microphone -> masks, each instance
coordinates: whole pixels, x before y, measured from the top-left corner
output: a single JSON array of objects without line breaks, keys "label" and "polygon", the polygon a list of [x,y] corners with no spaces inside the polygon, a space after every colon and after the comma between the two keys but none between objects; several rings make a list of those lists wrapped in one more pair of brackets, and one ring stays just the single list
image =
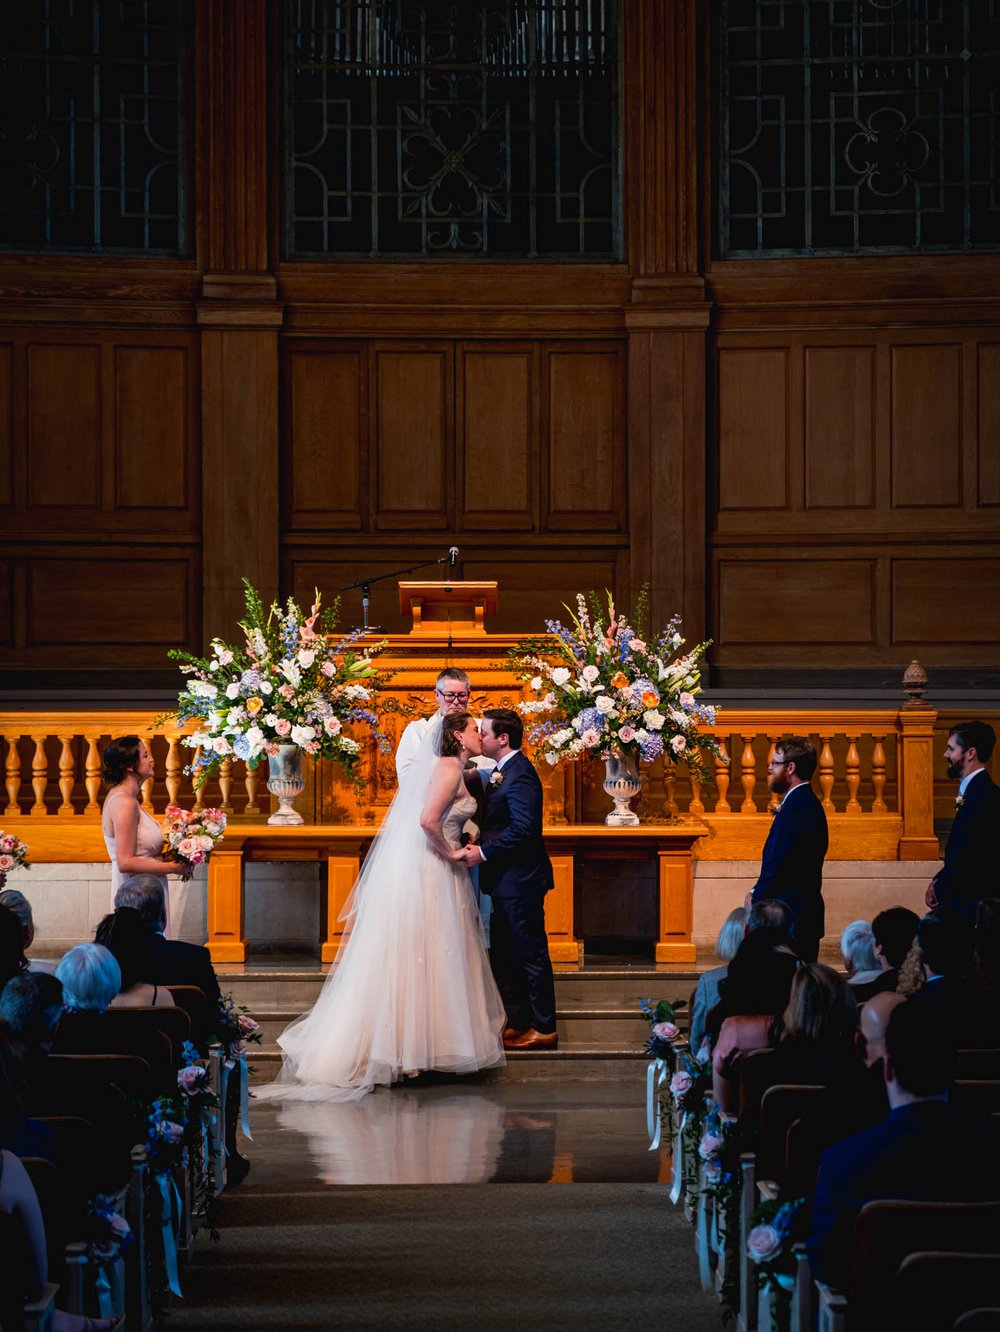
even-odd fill
[{"label": "microphone", "polygon": [[450,546],[448,553],[448,564],[449,568],[454,568],[457,562],[459,554],[459,548],[456,546]]}]

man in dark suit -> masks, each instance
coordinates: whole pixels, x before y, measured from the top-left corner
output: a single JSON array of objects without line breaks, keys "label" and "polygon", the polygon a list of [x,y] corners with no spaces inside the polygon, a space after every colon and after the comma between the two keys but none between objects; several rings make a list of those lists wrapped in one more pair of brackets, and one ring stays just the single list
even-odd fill
[{"label": "man in dark suit", "polygon": [[789,737],[776,744],[773,757],[768,766],[768,785],[771,792],[782,798],[763,849],[760,875],[748,899],[750,906],[766,898],[779,898],[791,909],[793,917],[791,944],[803,961],[815,961],[825,926],[822,880],[823,861],[828,847],[828,832],[825,812],[809,783],[817,765],[816,750],[807,738]]},{"label": "man in dark suit", "polygon": [[134,876],[121,885],[115,896],[115,909],[131,907],[137,910],[152,934],[151,959],[151,974],[142,978],[150,983],[160,985],[187,985],[199,987],[208,999],[209,1015],[217,1013],[220,996],[220,989],[208,949],[185,941],[164,939],[162,932],[165,926],[165,903],[162,883],[156,876],[142,874]]},{"label": "man in dark suit", "polygon": [[980,721],[970,721],[952,728],[944,754],[949,778],[959,781],[955,816],[944,856],[944,865],[929,885],[926,900],[930,910],[956,913],[974,925],[978,902],[983,897],[997,895],[1000,889],[1000,787],[994,784],[984,766],[992,755],[996,738],[994,728]]},{"label": "man in dark suit", "polygon": [[536,771],[519,749],[524,732],[521,718],[510,709],[491,709],[484,712],[481,731],[483,754],[497,763],[487,783],[479,843],[466,848],[466,864],[480,867],[480,889],[492,898],[491,937],[491,960],[507,1014],[503,1045],[512,1049],[555,1048],[558,1042],[555,1014],[554,983],[544,924],[544,898],[554,881],[542,834],[543,791]]},{"label": "man in dark suit", "polygon": [[967,1120],[949,1108],[947,1099],[954,1068],[955,1037],[942,1022],[908,1001],[898,1003],[889,1016],[883,1070],[890,1111],[884,1123],[837,1143],[822,1155],[807,1248],[814,1275],[821,1281],[845,1289],[849,1278],[854,1219],[865,1203],[878,1199],[945,1201],[1000,1200],[1000,1133],[987,1118]]}]

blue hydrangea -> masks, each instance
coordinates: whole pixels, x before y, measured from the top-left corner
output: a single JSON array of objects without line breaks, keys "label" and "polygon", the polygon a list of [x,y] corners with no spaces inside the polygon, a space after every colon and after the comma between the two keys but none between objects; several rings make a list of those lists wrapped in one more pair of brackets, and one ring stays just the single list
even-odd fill
[{"label": "blue hydrangea", "polygon": [[602,731],[606,728],[606,720],[604,716],[596,707],[583,709],[574,721],[575,730],[581,734],[590,729]]},{"label": "blue hydrangea", "polygon": [[649,693],[655,694],[658,703],[660,699],[660,691],[652,681],[647,678],[640,678],[635,681],[631,687],[630,694],[636,702],[642,702],[642,694]]},{"label": "blue hydrangea", "polygon": [[233,751],[235,756],[239,759],[245,761],[250,758],[250,744],[246,736],[241,734],[237,736],[233,742]]},{"label": "blue hydrangea", "polygon": [[642,759],[648,762],[653,761],[661,756],[664,751],[664,745],[662,737],[658,734],[650,734],[640,745],[640,754]]},{"label": "blue hydrangea", "polygon": [[246,687],[256,689],[260,686],[262,677],[256,669],[250,668],[241,675],[241,684]]}]

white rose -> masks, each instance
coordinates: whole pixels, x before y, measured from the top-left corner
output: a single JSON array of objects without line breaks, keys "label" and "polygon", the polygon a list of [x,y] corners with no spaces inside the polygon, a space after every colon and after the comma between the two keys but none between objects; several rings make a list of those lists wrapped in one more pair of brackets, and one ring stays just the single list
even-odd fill
[{"label": "white rose", "polygon": [[555,766],[559,760],[558,754],[550,750],[545,755],[546,762],[552,766]]},{"label": "white rose", "polygon": [[227,724],[230,726],[235,726],[245,718],[245,710],[241,707],[234,707],[227,713]]},{"label": "white rose", "polygon": [[324,723],[324,729],[328,735],[333,736],[339,735],[342,729],[342,725],[339,719],[335,717],[328,717]]},{"label": "white rose", "polygon": [[300,746],[304,746],[315,737],[316,732],[314,727],[306,725],[307,726],[292,726],[291,735],[292,742]]},{"label": "white rose", "polygon": [[276,714],[272,713],[267,713],[263,718],[264,724],[270,727],[274,727],[278,719]]},{"label": "white rose", "polygon": [[556,686],[563,686],[571,679],[571,672],[567,669],[563,667],[559,667],[552,671],[551,679]]},{"label": "white rose", "polygon": [[682,735],[675,735],[670,742],[670,746],[676,755],[683,752],[686,747],[686,738]]},{"label": "white rose", "polygon": [[226,688],[226,695],[230,700],[234,700],[239,697],[240,691],[240,681],[232,681]]},{"label": "white rose", "polygon": [[595,665],[589,664],[583,668],[581,673],[582,677],[587,683],[592,684],[599,679],[600,672]]},{"label": "white rose", "polygon": [[649,738],[649,732],[644,728],[637,728],[635,732],[635,739],[641,743]]},{"label": "white rose", "polygon": [[264,681],[260,684],[259,688],[260,694],[269,695],[273,692],[273,685],[266,681]]},{"label": "white rose", "polygon": [[614,709],[615,705],[613,699],[605,694],[599,694],[595,700],[595,705],[598,711],[604,714],[610,714]]},{"label": "white rose", "polygon": [[211,747],[217,755],[228,755],[231,751],[230,742],[224,737],[220,736],[215,738],[211,743]]},{"label": "white rose", "polygon": [[304,668],[308,668],[312,666],[315,660],[316,653],[314,649],[301,648],[298,653],[298,662]]},{"label": "white rose", "polygon": [[646,726],[653,731],[657,731],[661,729],[665,722],[664,716],[654,709],[643,712],[643,720]]},{"label": "white rose", "polygon": [[543,686],[542,676],[536,676],[531,679],[529,687],[534,691],[540,691]]},{"label": "white rose", "polygon": [[259,726],[253,725],[245,732],[245,737],[250,745],[252,750],[259,750],[263,745],[265,737],[263,732]]}]

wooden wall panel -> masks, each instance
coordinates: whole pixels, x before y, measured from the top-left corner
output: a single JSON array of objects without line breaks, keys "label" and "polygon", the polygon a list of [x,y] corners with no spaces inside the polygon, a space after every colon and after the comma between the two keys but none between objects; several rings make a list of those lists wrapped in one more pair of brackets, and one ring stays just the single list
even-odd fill
[{"label": "wooden wall panel", "polygon": [[102,497],[101,382],[101,350],[95,345],[35,345],[27,347],[28,380],[27,389],[28,445],[27,456],[29,505],[43,507],[100,508]]},{"label": "wooden wall panel", "polygon": [[788,451],[788,353],[785,348],[723,349],[718,357],[718,445],[719,505],[722,510],[781,509],[789,504]]},{"label": "wooden wall panel", "polygon": [[624,354],[621,348],[597,348],[549,349],[546,359],[547,394],[546,409],[548,502],[547,525],[553,529],[617,531],[624,526],[625,462],[623,405],[624,399]]},{"label": "wooden wall panel", "polygon": [[1000,552],[978,555],[974,558],[895,559],[892,565],[892,642],[903,645],[938,644],[963,644],[974,650],[979,645],[1000,643]]},{"label": "wooden wall panel", "polygon": [[26,644],[28,648],[50,648],[67,643],[76,649],[94,648],[93,661],[125,668],[132,663],[107,656],[110,650],[144,649],[144,663],[163,665],[166,648],[192,642],[193,607],[192,560],[185,552],[172,558],[156,553],[140,559],[131,549],[127,558],[82,553],[70,560],[40,556],[30,561],[27,574]]},{"label": "wooden wall panel", "polygon": [[875,635],[875,562],[855,559],[788,558],[778,561],[720,560],[718,575],[718,617],[722,642],[727,646],[780,645],[871,644]]},{"label": "wooden wall panel", "polygon": [[7,646],[13,641],[14,617],[13,575],[14,568],[12,562],[7,560],[0,560],[0,645]]},{"label": "wooden wall panel", "polygon": [[869,507],[874,503],[875,466],[874,395],[875,352],[873,347],[806,347],[805,354],[805,501],[807,509]]},{"label": "wooden wall panel", "polygon": [[394,350],[387,347],[375,348],[375,405],[377,525],[380,529],[445,529],[449,524],[453,467],[452,347],[425,347]]},{"label": "wooden wall panel", "polygon": [[960,506],[962,499],[962,415],[961,348],[956,344],[935,345],[895,345],[891,352],[891,422],[892,500],[894,507]]},{"label": "wooden wall panel", "polygon": [[116,451],[116,508],[183,509],[188,503],[189,442],[188,437],[188,352],[184,347],[115,346]]},{"label": "wooden wall panel", "polygon": [[13,462],[12,429],[13,388],[12,384],[13,366],[13,348],[9,343],[0,344],[0,507],[10,506],[13,498]]},{"label": "wooden wall panel", "polygon": [[291,525],[295,527],[331,525],[354,531],[363,526],[366,507],[361,491],[364,430],[364,382],[362,352],[358,348],[307,350],[295,347],[287,357],[288,425],[287,449],[289,453]]},{"label": "wooden wall panel", "polygon": [[537,479],[539,446],[537,349],[528,344],[516,348],[504,343],[497,347],[471,344],[461,348],[458,372],[457,445],[460,462],[462,503],[461,526],[467,530],[529,530],[537,526]]},{"label": "wooden wall panel", "polygon": [[978,501],[981,506],[1000,506],[1000,343],[981,344],[978,349],[978,472]]}]

